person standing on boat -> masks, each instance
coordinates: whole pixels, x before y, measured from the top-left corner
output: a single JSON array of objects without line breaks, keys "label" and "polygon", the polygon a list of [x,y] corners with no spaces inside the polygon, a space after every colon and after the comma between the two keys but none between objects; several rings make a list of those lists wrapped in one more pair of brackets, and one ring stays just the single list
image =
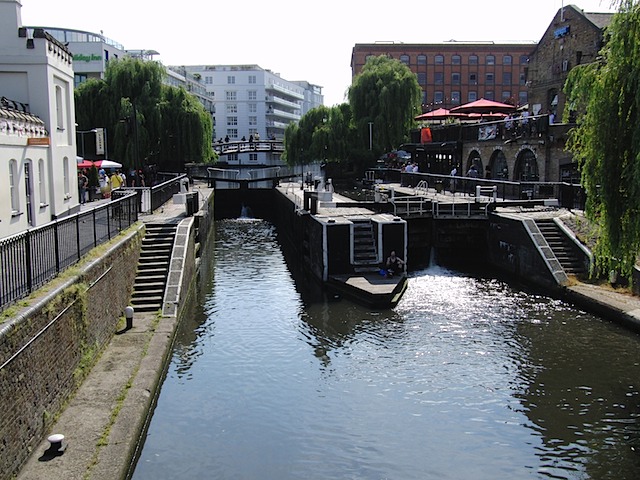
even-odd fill
[{"label": "person standing on boat", "polygon": [[406,262],[396,255],[395,249],[389,253],[391,254],[386,261],[386,265],[387,277],[392,277],[396,273],[402,272],[406,263]]}]

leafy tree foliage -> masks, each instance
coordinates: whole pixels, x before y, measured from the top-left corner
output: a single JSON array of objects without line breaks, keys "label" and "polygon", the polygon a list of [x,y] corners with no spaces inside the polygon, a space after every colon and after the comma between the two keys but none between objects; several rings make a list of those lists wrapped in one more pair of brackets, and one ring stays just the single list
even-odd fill
[{"label": "leafy tree foliage", "polygon": [[637,1],[621,0],[618,10],[606,32],[606,44],[598,61],[572,69],[565,87],[569,102],[579,113],[578,126],[572,130],[568,146],[581,167],[582,183],[587,192],[586,214],[601,226],[594,253],[599,271],[620,270],[625,276],[630,277],[640,248],[640,8]]},{"label": "leafy tree foliage", "polygon": [[165,74],[164,68],[160,63],[128,58],[109,61],[104,80],[89,80],[75,90],[76,118],[79,130],[87,130],[98,127],[107,127],[109,155],[130,167],[139,168],[145,165],[155,165],[160,169],[182,172],[185,162],[209,162],[213,160],[212,141],[213,129],[211,117],[196,99],[183,89],[163,85],[162,80]]},{"label": "leafy tree foliage", "polygon": [[289,124],[285,132],[285,150],[284,159],[290,165],[311,163],[315,161],[342,161],[348,158],[353,140],[353,128],[351,124],[351,113],[348,103],[329,108],[322,105],[306,113],[297,124]]},{"label": "leafy tree foliage", "polygon": [[370,136],[369,123],[372,122],[371,131],[372,148],[376,157],[383,153],[394,149],[407,140],[408,133],[414,124],[414,117],[418,114],[421,100],[421,89],[413,72],[400,61],[383,56],[377,56],[367,61],[360,74],[356,76],[348,92],[349,103],[353,113],[353,120],[357,136],[357,145],[361,148],[368,148]]}]

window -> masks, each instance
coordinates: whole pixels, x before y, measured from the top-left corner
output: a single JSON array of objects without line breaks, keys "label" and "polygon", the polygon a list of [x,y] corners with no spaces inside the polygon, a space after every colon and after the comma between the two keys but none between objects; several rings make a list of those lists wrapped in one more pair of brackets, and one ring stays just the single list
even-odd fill
[{"label": "window", "polygon": [[512,83],[512,73],[510,72],[503,72],[502,79],[502,84],[506,86],[510,86]]},{"label": "window", "polygon": [[249,126],[253,126],[257,125],[257,116],[249,116],[248,119],[248,124]]},{"label": "window", "polygon": [[228,116],[227,119],[227,126],[237,126],[238,124],[238,117],[236,116]]},{"label": "window", "polygon": [[238,104],[227,104],[226,107],[226,113],[229,114],[235,114],[238,112],[237,105]]},{"label": "window", "polygon": [[485,94],[484,98],[488,100],[494,100],[495,98],[494,92],[490,90],[486,91],[485,90]]},{"label": "window", "polygon": [[434,94],[434,103],[438,104],[439,103],[443,103],[444,97],[443,92],[441,91],[435,91]]},{"label": "window", "polygon": [[454,55],[451,57],[451,61],[452,65],[460,65],[461,63],[461,59],[460,55]]},{"label": "window", "polygon": [[451,103],[455,105],[459,105],[460,104],[461,96],[459,91],[452,91],[451,94]]},{"label": "window", "polygon": [[519,94],[518,101],[519,105],[524,105],[528,103],[528,93],[525,91],[520,91]]},{"label": "window", "polygon": [[444,56],[442,55],[436,55],[435,58],[435,64],[438,65],[443,65],[444,63]]},{"label": "window", "polygon": [[249,103],[248,106],[248,112],[251,113],[257,113],[257,104],[255,103]]},{"label": "window", "polygon": [[256,162],[258,161],[258,154],[256,153],[250,153],[249,156],[249,161]]},{"label": "window", "polygon": [[493,55],[487,55],[486,58],[486,65],[495,65],[495,56]]},{"label": "window", "polygon": [[248,94],[248,100],[252,101],[253,100],[257,100],[257,91],[255,91],[251,90],[247,92]]},{"label": "window", "polygon": [[427,56],[425,55],[418,55],[417,58],[417,65],[426,65],[427,63]]},{"label": "window", "polygon": [[225,91],[225,97],[227,101],[236,101],[237,99],[237,92],[235,91]]},{"label": "window", "polygon": [[434,75],[434,83],[437,85],[442,85],[444,82],[444,73],[442,72],[435,72]]},{"label": "window", "polygon": [[523,86],[526,85],[526,74],[524,73],[520,73],[519,78],[519,85]]},{"label": "window", "polygon": [[38,185],[39,197],[40,205],[43,206],[47,204],[46,193],[45,172],[44,163],[44,159],[39,159],[38,164]]},{"label": "window", "polygon": [[410,65],[410,59],[409,55],[404,54],[402,55],[401,55],[399,60],[406,65]]},{"label": "window", "polygon": [[469,76],[469,84],[472,85],[477,85],[478,82],[477,77],[477,73],[470,73]]},{"label": "window", "polygon": [[428,103],[428,98],[427,93],[428,92],[424,91],[422,93],[422,104],[425,105]]},{"label": "window", "polygon": [[227,128],[227,130],[226,135],[230,137],[228,138],[237,139],[238,137],[238,129],[236,128]]},{"label": "window", "polygon": [[248,79],[248,83],[251,84],[255,84],[257,83],[257,79],[256,75],[249,75]]},{"label": "window", "polygon": [[205,84],[208,85],[212,85],[213,83],[213,77],[209,76],[205,76]]},{"label": "window", "polygon": [[56,113],[56,125],[58,130],[64,130],[64,125],[63,102],[63,94],[61,86],[56,86],[55,89]]},{"label": "window", "polygon": [[427,78],[426,73],[422,72],[419,72],[417,75],[417,80],[419,85],[426,85],[427,81]]},{"label": "window", "polygon": [[71,198],[70,189],[70,181],[69,174],[70,170],[69,165],[69,160],[66,156],[63,160],[63,183],[65,194],[65,199],[67,199]]},{"label": "window", "polygon": [[509,91],[502,91],[501,98],[502,98],[502,102],[504,103],[511,98],[511,92]]},{"label": "window", "polygon": [[478,56],[476,55],[470,55],[469,58],[469,65],[477,65],[478,63]]},{"label": "window", "polygon": [[526,55],[521,55],[520,58],[520,64],[523,65],[528,64],[529,62],[529,57]]},{"label": "window", "polygon": [[235,76],[230,76],[232,75],[228,76],[227,77],[227,84],[235,84]]},{"label": "window", "polygon": [[468,102],[472,102],[477,100],[478,99],[476,91],[469,91],[468,94]]},{"label": "window", "polygon": [[451,81],[452,85],[460,85],[461,80],[461,76],[459,72],[455,72],[451,74]]},{"label": "window", "polygon": [[25,204],[27,216],[27,222],[30,226],[34,226],[34,222],[32,206],[33,198],[31,172],[31,168],[32,164],[30,160],[26,160],[24,164],[24,170],[25,192]]},{"label": "window", "polygon": [[492,73],[486,73],[485,80],[485,84],[489,85],[493,85],[495,82],[494,74]]},{"label": "window", "polygon": [[9,160],[9,181],[11,201],[11,206],[12,214],[19,214],[20,210],[18,191],[17,180],[17,164],[16,160]]},{"label": "window", "polygon": [[512,65],[512,57],[509,55],[504,55],[503,58],[503,65]]}]

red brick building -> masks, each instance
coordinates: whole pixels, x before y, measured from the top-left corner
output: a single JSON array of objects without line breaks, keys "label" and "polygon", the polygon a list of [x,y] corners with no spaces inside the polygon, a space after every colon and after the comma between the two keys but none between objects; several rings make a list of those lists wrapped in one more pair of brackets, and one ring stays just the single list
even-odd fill
[{"label": "red brick building", "polygon": [[379,43],[355,45],[352,52],[351,65],[353,78],[360,73],[368,57],[386,55],[405,63],[416,75],[423,92],[422,111],[427,112],[439,107],[449,108],[482,98],[521,105],[528,103],[527,75],[529,56],[536,46],[535,42],[499,44],[492,42],[476,42],[472,43],[453,41],[433,44]]}]

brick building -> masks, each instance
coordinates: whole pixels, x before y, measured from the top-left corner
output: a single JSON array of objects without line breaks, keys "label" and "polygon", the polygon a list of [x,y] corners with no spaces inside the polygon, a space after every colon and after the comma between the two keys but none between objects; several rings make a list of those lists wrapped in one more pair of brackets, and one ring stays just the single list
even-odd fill
[{"label": "brick building", "polygon": [[440,107],[449,108],[482,98],[522,105],[529,102],[526,81],[530,54],[535,47],[535,43],[531,42],[524,43],[464,42],[451,41],[442,43],[426,44],[384,43],[356,44],[352,52],[351,65],[353,78],[360,73],[368,57],[386,55],[405,63],[416,75],[423,92],[422,111],[426,112]]},{"label": "brick building", "polygon": [[587,13],[572,4],[559,9],[546,31],[531,54],[527,83],[529,87],[529,103],[531,107],[532,114],[545,113],[553,113],[557,122],[562,119],[565,107],[565,95],[561,92],[570,70],[577,65],[594,61],[603,44],[603,30],[609,25],[614,13]]}]

